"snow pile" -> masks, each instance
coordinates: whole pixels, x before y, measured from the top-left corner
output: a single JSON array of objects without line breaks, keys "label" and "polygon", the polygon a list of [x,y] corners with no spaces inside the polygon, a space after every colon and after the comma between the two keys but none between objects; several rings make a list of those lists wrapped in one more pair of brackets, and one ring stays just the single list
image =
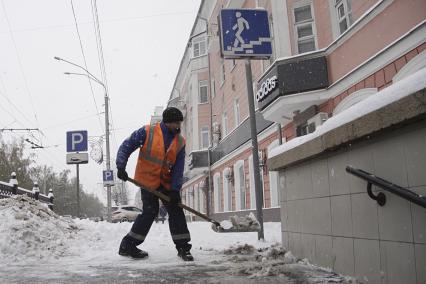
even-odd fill
[{"label": "snow pile", "polygon": [[66,239],[73,239],[76,235],[77,227],[71,219],[62,218],[49,209],[43,204],[25,195],[19,195],[0,200],[0,260],[11,262],[18,262],[22,260],[30,258],[34,260],[50,257],[57,258],[67,254],[69,248],[66,243]]},{"label": "snow pile", "polygon": [[230,220],[225,220],[221,222],[220,223],[221,227],[226,230],[231,229],[235,230],[248,231],[256,231],[260,230],[260,225],[254,214],[251,212],[250,214],[246,216],[240,217],[236,215],[230,217]]},{"label": "snow pile", "polygon": [[222,251],[226,256],[226,260],[232,263],[230,266],[230,273],[239,276],[244,276],[250,279],[264,280],[269,279],[273,280],[281,279],[282,283],[286,283],[288,279],[299,280],[304,283],[356,283],[355,279],[337,274],[327,268],[320,267],[310,264],[307,259],[299,260],[289,251],[288,251],[279,244],[277,243],[268,247],[256,249],[254,246],[247,244],[232,246]]}]

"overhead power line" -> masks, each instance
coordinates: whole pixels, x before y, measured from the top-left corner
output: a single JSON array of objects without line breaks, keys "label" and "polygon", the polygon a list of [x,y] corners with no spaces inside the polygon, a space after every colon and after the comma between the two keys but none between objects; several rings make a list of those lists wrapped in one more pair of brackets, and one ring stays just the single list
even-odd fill
[{"label": "overhead power line", "polygon": [[4,0],[2,0],[2,5],[4,12],[5,18],[8,26],[11,39],[15,50],[21,73],[22,77],[23,77],[25,86],[31,105],[34,115],[37,127],[39,126],[36,109],[34,104],[32,95],[28,85],[28,81],[24,71],[23,65],[20,57],[16,42],[13,33],[12,29],[4,2]]},{"label": "overhead power line", "polygon": [[[77,22],[73,1],[71,0],[71,5],[74,19],[76,30],[78,37],[81,51],[84,63],[85,68],[88,69],[87,64],[86,58],[84,52],[83,46]],[[100,126],[101,131],[103,130],[103,126],[99,116],[99,111],[97,105],[96,99],[94,93],[92,83],[90,78],[87,78],[87,79],[89,83],[93,100],[95,106],[96,112],[98,115],[98,119]]]}]

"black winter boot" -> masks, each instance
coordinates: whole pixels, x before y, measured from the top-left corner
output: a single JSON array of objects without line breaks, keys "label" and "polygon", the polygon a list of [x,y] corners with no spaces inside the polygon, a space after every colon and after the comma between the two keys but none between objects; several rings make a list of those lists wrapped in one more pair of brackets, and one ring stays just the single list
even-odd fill
[{"label": "black winter boot", "polygon": [[136,259],[142,259],[147,257],[148,253],[144,251],[137,248],[135,242],[133,242],[129,236],[125,236],[122,241],[119,248],[119,255],[124,256],[130,257]]},{"label": "black winter boot", "polygon": [[194,261],[194,259],[192,255],[191,254],[189,249],[179,248],[178,251],[178,256],[182,258],[185,261]]}]

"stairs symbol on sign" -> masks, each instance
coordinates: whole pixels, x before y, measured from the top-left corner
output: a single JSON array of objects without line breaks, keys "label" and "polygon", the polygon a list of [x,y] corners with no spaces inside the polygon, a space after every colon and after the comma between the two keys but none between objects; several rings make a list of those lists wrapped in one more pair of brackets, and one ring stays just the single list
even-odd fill
[{"label": "stairs symbol on sign", "polygon": [[271,42],[271,39],[269,38],[259,38],[259,40],[255,41],[250,41],[250,43],[248,44],[243,44],[239,47],[227,46],[227,50],[229,51],[238,52],[246,51],[244,52],[248,54],[250,53],[254,53],[253,52],[252,48],[257,45],[262,45],[263,42]]}]

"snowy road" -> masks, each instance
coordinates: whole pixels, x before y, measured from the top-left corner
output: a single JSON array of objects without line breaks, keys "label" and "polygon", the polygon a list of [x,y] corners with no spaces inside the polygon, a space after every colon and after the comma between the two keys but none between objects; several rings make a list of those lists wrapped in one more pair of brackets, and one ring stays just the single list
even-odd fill
[{"label": "snowy road", "polygon": [[119,256],[117,252],[120,239],[132,228],[130,223],[113,224],[105,222],[94,222],[86,220],[71,220],[62,218],[29,201],[8,199],[10,201],[0,200],[0,278],[0,283],[248,283],[348,283],[349,280],[326,269],[319,268],[303,261],[297,261],[291,253],[287,253],[280,245],[281,237],[281,223],[265,223],[265,242],[257,241],[257,233],[217,233],[212,231],[208,222],[194,222],[188,224],[192,238],[194,263],[186,263],[178,258],[168,228],[168,224],[154,223],[146,240],[140,247],[150,254],[148,258],[143,260],[134,260]]}]

